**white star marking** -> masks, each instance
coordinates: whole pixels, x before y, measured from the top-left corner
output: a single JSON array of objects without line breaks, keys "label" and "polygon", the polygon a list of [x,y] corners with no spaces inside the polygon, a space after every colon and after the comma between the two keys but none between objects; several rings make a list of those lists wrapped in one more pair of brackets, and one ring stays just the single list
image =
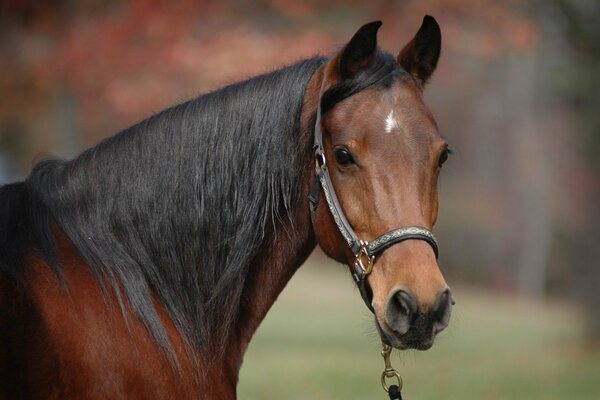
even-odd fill
[{"label": "white star marking", "polygon": [[385,132],[387,133],[391,133],[394,128],[398,127],[398,121],[394,118],[393,113],[395,112],[391,111],[390,112],[386,118],[385,123]]}]

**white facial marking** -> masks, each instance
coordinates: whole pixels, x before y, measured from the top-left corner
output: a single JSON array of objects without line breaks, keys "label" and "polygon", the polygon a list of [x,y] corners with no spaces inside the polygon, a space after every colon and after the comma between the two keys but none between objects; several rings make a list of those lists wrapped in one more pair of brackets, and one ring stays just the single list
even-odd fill
[{"label": "white facial marking", "polygon": [[390,111],[386,118],[385,123],[385,132],[387,133],[391,133],[394,128],[398,127],[398,121],[394,118],[393,114],[393,110],[391,111]]}]

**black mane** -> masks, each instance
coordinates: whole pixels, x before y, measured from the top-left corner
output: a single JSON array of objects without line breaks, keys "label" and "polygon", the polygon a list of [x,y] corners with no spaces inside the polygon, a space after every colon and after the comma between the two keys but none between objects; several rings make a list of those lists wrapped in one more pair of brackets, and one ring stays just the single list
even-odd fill
[{"label": "black mane", "polygon": [[[122,308],[127,301],[159,344],[167,351],[171,347],[164,328],[152,303],[152,293],[165,309],[177,328],[194,349],[213,353],[221,351],[240,308],[245,281],[252,260],[283,218],[288,218],[297,206],[308,206],[299,189],[301,162],[297,157],[301,107],[308,80],[326,58],[315,57],[267,74],[232,85],[163,111],[110,138],[70,161],[50,160],[37,164],[26,181],[0,187],[0,272],[22,284],[23,258],[26,249],[35,249],[61,277],[53,235],[53,226],[58,226],[72,242],[105,289],[114,288]],[[408,75],[389,54],[378,51],[371,64],[352,78],[336,83],[323,94],[321,104],[323,114],[337,103],[368,87],[389,87],[397,77]]]},{"label": "black mane", "polygon": [[[170,348],[169,339],[152,303],[152,292],[185,338],[199,350],[215,351],[221,348],[238,310],[249,264],[264,240],[294,209],[299,199],[300,161],[297,156],[301,106],[308,80],[325,59],[317,57],[224,88],[163,111],[110,138],[70,161],[54,160],[37,163],[26,182],[0,187],[0,249],[0,270],[19,282],[25,241],[38,250],[60,276],[52,230],[55,224],[63,230],[100,280],[122,293],[157,341],[165,349]],[[18,211],[21,218],[11,217]]]}]

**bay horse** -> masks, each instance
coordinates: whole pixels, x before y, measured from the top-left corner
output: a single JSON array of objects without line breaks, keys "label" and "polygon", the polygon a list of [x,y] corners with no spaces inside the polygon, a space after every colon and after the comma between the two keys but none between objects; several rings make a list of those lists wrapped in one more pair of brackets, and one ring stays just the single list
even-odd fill
[{"label": "bay horse", "polygon": [[422,89],[438,63],[441,44],[440,28],[433,18],[427,15],[414,38],[395,57],[377,47],[378,21],[362,26],[345,46],[329,57],[318,56],[223,88],[158,113],[104,141],[71,160],[47,160],[37,163],[26,180],[0,187],[0,399],[198,399],[234,399],[242,359],[250,339],[283,288],[318,243],[328,256],[349,266],[385,344],[401,349],[428,349],[450,318],[451,295],[437,264],[437,246],[431,230],[438,214],[437,178],[450,151],[422,97]]}]

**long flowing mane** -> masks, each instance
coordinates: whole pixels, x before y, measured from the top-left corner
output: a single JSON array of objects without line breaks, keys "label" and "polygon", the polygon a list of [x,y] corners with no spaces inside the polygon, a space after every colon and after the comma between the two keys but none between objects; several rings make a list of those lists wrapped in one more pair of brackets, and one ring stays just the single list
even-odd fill
[{"label": "long flowing mane", "polygon": [[[166,311],[186,340],[200,351],[213,351],[222,346],[239,308],[249,265],[268,236],[274,232],[280,220],[288,217],[298,203],[301,165],[297,155],[301,105],[308,80],[325,59],[317,57],[224,88],[163,111],[115,135],[70,161],[50,160],[37,164],[26,182],[0,187],[0,197],[21,203],[20,216],[6,217],[8,210],[15,214],[14,204],[3,205],[0,219],[14,229],[0,237],[0,247],[11,246],[11,251],[0,251],[0,270],[18,280],[22,272],[22,259],[27,247],[35,248],[61,276],[52,231],[58,227],[66,234],[106,289],[112,286],[122,308],[126,302],[140,318],[160,345],[168,350],[170,343],[153,303],[154,297]],[[19,192],[19,198],[8,196],[9,192]]]}]

